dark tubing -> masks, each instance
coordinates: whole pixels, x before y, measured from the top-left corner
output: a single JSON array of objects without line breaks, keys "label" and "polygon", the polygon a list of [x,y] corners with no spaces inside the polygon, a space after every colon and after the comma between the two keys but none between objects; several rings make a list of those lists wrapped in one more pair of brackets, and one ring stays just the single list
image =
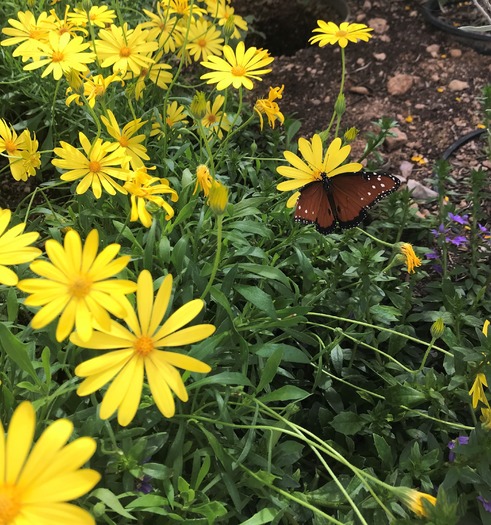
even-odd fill
[{"label": "dark tubing", "polygon": [[[482,33],[469,31],[465,31],[443,21],[439,16],[441,13],[439,6],[438,0],[427,0],[422,6],[422,14],[427,21],[439,29],[455,36],[462,42],[473,48],[483,54],[491,54],[491,34]],[[449,2],[450,5],[458,2]]]},{"label": "dark tubing", "polygon": [[442,155],[442,160],[446,160],[457,150],[463,145],[472,140],[478,137],[487,131],[486,129],[479,129],[472,131],[461,137],[450,146],[445,151]]}]

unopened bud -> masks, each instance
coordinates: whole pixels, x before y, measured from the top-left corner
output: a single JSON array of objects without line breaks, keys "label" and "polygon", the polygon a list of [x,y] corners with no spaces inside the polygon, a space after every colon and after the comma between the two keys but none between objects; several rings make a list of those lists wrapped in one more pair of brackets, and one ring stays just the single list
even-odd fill
[{"label": "unopened bud", "polygon": [[359,130],[355,127],[351,127],[344,133],[344,137],[345,141],[349,143],[353,141],[354,141],[358,134]]},{"label": "unopened bud", "polygon": [[343,93],[340,93],[337,98],[334,106],[335,112],[338,117],[341,117],[344,113],[346,109],[346,104],[345,97]]},{"label": "unopened bud", "polygon": [[437,318],[433,324],[431,326],[430,331],[432,338],[436,340],[442,336],[445,328],[445,326],[442,318]]},{"label": "unopened bud", "polygon": [[191,103],[190,107],[190,111],[194,118],[198,120],[202,119],[206,113],[206,96],[204,92],[197,91],[194,96]]},{"label": "unopened bud", "polygon": [[209,191],[208,200],[208,204],[213,212],[217,215],[223,215],[225,211],[226,207],[228,203],[228,188],[216,180],[214,180]]},{"label": "unopened bud", "polygon": [[229,16],[226,22],[223,27],[223,33],[226,38],[231,38],[235,31],[235,26],[234,15],[230,15],[232,16]]}]

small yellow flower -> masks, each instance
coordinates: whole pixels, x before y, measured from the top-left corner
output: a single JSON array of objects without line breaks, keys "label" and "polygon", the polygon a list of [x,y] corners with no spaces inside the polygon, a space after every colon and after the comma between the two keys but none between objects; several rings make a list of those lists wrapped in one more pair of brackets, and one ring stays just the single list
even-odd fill
[{"label": "small yellow flower", "polygon": [[0,523],[7,525],[33,524],[38,525],[64,525],[68,524],[95,525],[95,520],[86,510],[67,502],[79,498],[93,489],[100,479],[100,474],[94,470],[81,468],[93,455],[96,449],[96,441],[89,437],[80,437],[68,443],[74,429],[74,424],[67,419],[58,419],[46,427],[35,443],[36,415],[32,404],[28,401],[24,401],[15,410],[7,430],[0,424]]},{"label": "small yellow flower", "polygon": [[217,180],[214,180],[209,191],[208,200],[207,202],[213,212],[217,215],[223,215],[227,206],[228,202],[228,188]]},{"label": "small yellow flower", "polygon": [[207,60],[211,56],[220,56],[222,53],[224,39],[221,37],[221,33],[214,25],[203,19],[201,19],[190,27],[188,35],[188,44],[186,45],[186,49],[195,62],[202,60]]},{"label": "small yellow flower", "polygon": [[[87,102],[92,109],[95,106],[96,98],[103,97],[106,92],[109,85],[113,82],[119,82],[124,85],[122,78],[117,74],[112,74],[106,77],[101,74],[87,77],[82,77],[85,79],[83,85],[83,94]],[[83,105],[81,98],[81,93],[77,90],[78,86],[75,84],[67,89],[66,94],[69,95],[66,100],[67,107],[73,101],[79,105]]]},{"label": "small yellow flower", "polygon": [[356,43],[360,40],[367,42],[372,36],[370,32],[374,30],[364,24],[343,22],[339,26],[332,22],[327,22],[320,20],[317,21],[319,27],[313,30],[314,33],[321,33],[310,38],[309,41],[312,44],[318,43],[321,48],[328,44],[332,45],[337,44],[342,48],[345,48],[349,42]]},{"label": "small yellow flower", "polygon": [[211,101],[207,101],[205,113],[201,121],[204,127],[211,132],[215,132],[220,139],[223,137],[223,131],[227,132],[231,129],[231,124],[225,112],[221,110],[225,100],[225,96],[218,94],[212,104]]},{"label": "small yellow flower", "polygon": [[480,401],[490,409],[489,403],[485,395],[484,391],[484,387],[488,387],[486,376],[482,373],[478,373],[470,390],[468,394],[472,396],[472,404],[473,408],[477,408]]},{"label": "small yellow flower", "polygon": [[257,99],[254,109],[258,115],[260,120],[260,129],[263,130],[263,119],[262,115],[263,113],[267,116],[269,125],[274,130],[276,118],[282,125],[284,122],[284,115],[282,114],[278,105],[275,101],[277,99],[281,99],[284,88],[284,84],[280,87],[270,87],[268,99]]},{"label": "small yellow flower", "polygon": [[203,165],[199,165],[196,170],[196,184],[193,192],[193,196],[197,191],[199,187],[203,192],[205,197],[208,197],[210,189],[213,183],[213,179],[207,166]]},{"label": "small yellow flower", "polygon": [[403,243],[400,248],[401,253],[405,258],[408,273],[415,273],[415,267],[421,266],[421,259],[416,255],[412,246],[410,243]]},{"label": "small yellow flower", "polygon": [[424,500],[435,506],[437,502],[437,498],[433,496],[410,488],[400,487],[401,491],[400,495],[401,499],[405,505],[411,509],[411,510],[420,517],[428,516],[422,502]]},{"label": "small yellow flower", "polygon": [[178,103],[177,101],[173,101],[165,107],[163,114],[160,120],[152,123],[152,131],[150,132],[150,136],[160,135],[161,136],[165,135],[165,129],[177,127],[180,124],[187,124],[188,122],[186,118],[186,108]]},{"label": "small yellow flower", "polygon": [[88,13],[82,9],[74,8],[72,12],[68,13],[68,19],[78,26],[81,27],[86,27],[88,23],[101,28],[105,28],[107,25],[112,23],[116,18],[116,14],[114,10],[110,9],[106,6],[97,6],[93,5],[90,9]]},{"label": "small yellow flower", "polygon": [[413,120],[413,116],[409,115],[406,118],[405,116],[405,121],[408,123],[412,123],[414,119]]},{"label": "small yellow flower", "polygon": [[223,49],[224,58],[213,56],[209,56],[208,61],[200,62],[203,67],[214,70],[212,72],[202,75],[200,79],[207,80],[207,84],[217,84],[217,90],[223,90],[232,85],[233,87],[237,89],[243,86],[247,89],[252,89],[254,84],[251,79],[258,80],[262,80],[261,76],[271,72],[271,68],[266,67],[273,62],[274,58],[269,56],[268,52],[264,50],[259,50],[254,47],[246,49],[243,40],[237,44],[235,51],[229,46],[225,45]]},{"label": "small yellow flower", "polygon": [[35,242],[40,234],[36,232],[23,233],[27,223],[20,223],[7,230],[11,217],[11,211],[8,209],[0,209],[0,283],[9,286],[15,286],[18,282],[18,276],[6,265],[15,265],[30,262],[37,258],[41,254],[41,250],[37,248],[29,246]]},{"label": "small yellow flower", "polygon": [[133,176],[125,183],[124,187],[130,195],[131,203],[131,213],[130,220],[133,222],[139,220],[147,228],[151,226],[152,222],[152,216],[146,205],[147,202],[157,208],[163,208],[166,212],[165,220],[170,220],[174,215],[174,211],[170,205],[162,198],[162,194],[170,194],[173,202],[178,201],[178,195],[176,191],[170,187],[168,180],[150,176],[144,167],[134,172]]}]

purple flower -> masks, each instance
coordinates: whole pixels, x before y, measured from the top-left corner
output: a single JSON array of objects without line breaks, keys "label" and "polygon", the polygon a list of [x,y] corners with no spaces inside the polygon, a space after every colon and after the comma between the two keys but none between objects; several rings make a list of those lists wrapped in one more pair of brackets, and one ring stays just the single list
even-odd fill
[{"label": "purple flower", "polygon": [[435,250],[433,250],[425,254],[425,257],[428,259],[433,260],[438,259],[440,258],[440,254]]},{"label": "purple flower", "polygon": [[466,236],[460,235],[449,239],[451,243],[455,245],[456,246],[460,246],[464,245],[468,243],[468,240]]},{"label": "purple flower", "polygon": [[453,221],[462,225],[467,225],[469,224],[468,217],[470,216],[466,215],[462,216],[458,215],[455,215],[450,212],[448,214],[449,219],[450,219]]},{"label": "purple flower", "polygon": [[147,494],[151,492],[153,488],[151,482],[150,482],[152,478],[148,475],[144,475],[143,478],[137,480],[136,485],[136,489],[144,494]]},{"label": "purple flower", "polygon": [[483,507],[486,512],[491,512],[491,501],[489,500],[484,499],[482,496],[478,496],[476,500],[480,501]]},{"label": "purple flower", "polygon": [[444,224],[440,224],[437,230],[433,229],[429,231],[434,235],[432,236],[438,237],[442,235],[446,235],[448,233],[449,229],[444,227]]},{"label": "purple flower", "polygon": [[452,449],[454,449],[456,444],[461,445],[467,445],[469,441],[469,437],[467,436],[460,436],[455,439],[449,442],[447,446],[450,450],[449,455],[449,461],[452,462],[455,460],[455,454]]}]

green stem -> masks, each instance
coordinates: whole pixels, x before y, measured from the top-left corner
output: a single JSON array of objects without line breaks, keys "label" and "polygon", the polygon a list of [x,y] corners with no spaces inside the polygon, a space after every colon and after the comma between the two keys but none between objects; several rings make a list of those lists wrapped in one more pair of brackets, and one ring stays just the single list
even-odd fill
[{"label": "green stem", "polygon": [[217,215],[217,248],[212,270],[208,283],[204,291],[201,296],[201,300],[206,297],[210,290],[214,281],[218,268],[220,261],[221,256],[222,238],[222,229],[223,215]]}]

